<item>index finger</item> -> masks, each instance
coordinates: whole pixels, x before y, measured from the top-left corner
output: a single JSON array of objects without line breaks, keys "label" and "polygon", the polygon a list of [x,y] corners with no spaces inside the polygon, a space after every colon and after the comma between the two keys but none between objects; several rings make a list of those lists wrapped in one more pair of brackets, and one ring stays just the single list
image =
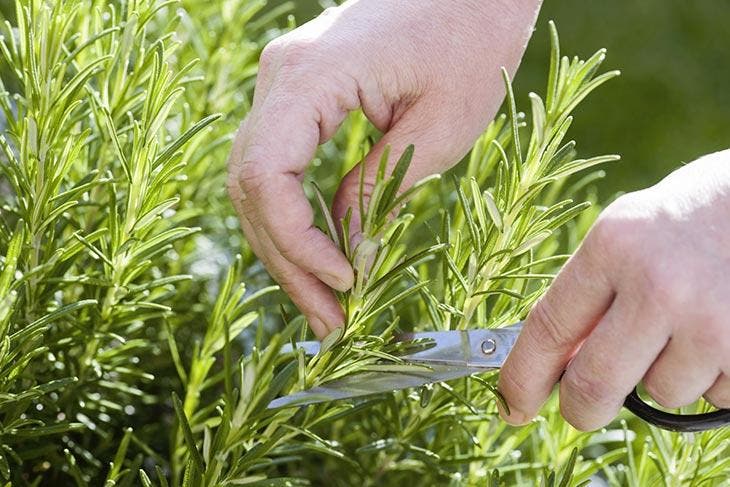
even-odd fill
[{"label": "index finger", "polygon": [[292,98],[291,87],[277,85],[264,97],[243,126],[239,136],[243,141],[234,161],[237,181],[241,188],[241,208],[256,233],[264,235],[276,247],[276,251],[297,267],[312,274],[331,287],[343,291],[350,287],[353,279],[351,266],[344,255],[326,235],[314,226],[314,214],[302,187],[301,178],[320,141],[319,109],[304,97],[294,104],[289,102]]},{"label": "index finger", "polygon": [[536,415],[556,384],[569,361],[609,307],[614,296],[607,270],[590,236],[565,265],[545,294],[528,315],[524,327],[502,369],[499,378],[499,389],[510,408],[510,416],[503,412],[503,419],[512,424],[523,424]]}]

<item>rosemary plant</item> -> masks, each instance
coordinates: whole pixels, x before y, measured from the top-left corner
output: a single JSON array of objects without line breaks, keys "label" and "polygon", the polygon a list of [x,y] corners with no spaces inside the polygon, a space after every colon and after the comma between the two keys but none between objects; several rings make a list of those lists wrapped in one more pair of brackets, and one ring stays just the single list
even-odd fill
[{"label": "rosemary plant", "polygon": [[545,289],[558,265],[579,242],[598,212],[591,184],[602,174],[592,166],[617,159],[613,156],[578,158],[574,142],[566,140],[574,107],[615,72],[599,74],[603,50],[584,61],[561,57],[555,28],[551,25],[552,50],[545,99],[531,93],[529,117],[520,113],[508,79],[506,111],[489,125],[465,162],[445,178],[433,177],[404,192],[400,186],[416,146],[401,154],[384,153],[372,196],[359,205],[362,241],[350,243],[349,220],[334,222],[326,205],[338,178],[357,163],[375,135],[360,112],[351,115],[334,141],[324,146],[311,171],[320,185],[308,187],[324,228],[355,266],[356,283],[352,290],[337,295],[346,313],[346,326],[326,338],[318,356],[280,352],[284,344],[308,337],[307,324],[268,279],[243,240],[223,189],[224,163],[233,131],[247,110],[261,46],[276,35],[289,6],[265,9],[265,0],[168,1],[156,0],[70,0],[63,2],[16,0],[2,29],[0,52],[0,473],[1,485],[158,486],[395,485],[416,478],[424,485],[582,485],[597,473],[614,485],[725,485],[730,478],[730,433],[718,431],[680,437],[622,419],[607,430],[585,435],[565,425],[553,399],[539,418],[524,428],[510,428],[497,418],[494,373],[358,400],[274,410],[266,408],[272,398],[370,371],[401,371],[410,367],[398,359],[404,350],[391,339],[399,331],[503,326],[521,318]]}]

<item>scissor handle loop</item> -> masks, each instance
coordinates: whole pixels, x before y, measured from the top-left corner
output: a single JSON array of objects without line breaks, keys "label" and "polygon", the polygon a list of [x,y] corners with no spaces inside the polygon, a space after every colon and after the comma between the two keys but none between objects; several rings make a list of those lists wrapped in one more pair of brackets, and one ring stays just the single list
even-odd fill
[{"label": "scissor handle loop", "polygon": [[730,409],[721,409],[707,413],[695,414],[676,414],[667,412],[653,407],[642,400],[635,388],[625,400],[624,406],[635,415],[645,421],[657,427],[667,430],[678,432],[699,432],[724,427],[730,425]]}]

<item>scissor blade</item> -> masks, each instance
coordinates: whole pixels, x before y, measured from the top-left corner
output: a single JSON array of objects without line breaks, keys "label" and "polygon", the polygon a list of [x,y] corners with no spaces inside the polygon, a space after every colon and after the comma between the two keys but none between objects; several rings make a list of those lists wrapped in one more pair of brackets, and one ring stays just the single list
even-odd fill
[{"label": "scissor blade", "polygon": [[[312,356],[318,354],[320,349],[320,341],[302,341],[295,343],[296,349],[303,349],[305,354],[305,355]],[[280,353],[282,354],[291,353],[294,349],[291,343],[287,343],[282,346]]]},{"label": "scissor blade", "polygon": [[481,329],[410,333],[399,336],[399,341],[428,340],[434,344],[423,350],[399,357],[407,362],[431,364],[449,364],[469,367],[492,368],[498,368],[502,366],[513,346],[522,327],[520,322],[509,327],[494,329]]},{"label": "scissor blade", "polygon": [[[512,348],[522,327],[522,322],[507,327],[495,329],[478,329],[474,330],[408,333],[398,337],[398,341],[426,340],[428,348],[401,357],[405,362],[426,364],[428,368],[407,372],[366,372],[357,374],[316,387],[273,400],[268,407],[272,409],[346,399],[422,386],[426,384],[446,381],[501,367]],[[320,342],[296,342],[296,349],[303,349],[308,356],[319,353]],[[289,353],[293,350],[290,344],[282,348],[282,353]]]},{"label": "scissor blade", "polygon": [[[491,329],[475,329],[463,331],[452,330],[446,331],[407,333],[399,336],[397,341],[427,340],[434,342],[427,349],[400,357],[407,361],[432,364],[457,364],[463,366],[468,366],[492,368],[501,367],[512,348],[522,328],[522,321],[506,327]],[[320,349],[320,341],[304,341],[296,343],[295,348],[304,350],[305,355],[316,355]],[[281,348],[281,354],[290,353],[294,350],[291,344],[286,344]],[[494,350],[491,350],[492,342],[493,341]]]},{"label": "scissor blade", "polygon": [[486,368],[473,368],[455,365],[441,364],[436,364],[427,369],[404,373],[380,372],[366,372],[354,375],[303,391],[275,399],[268,404],[269,409],[306,405],[337,400],[347,399],[395,391],[408,388],[419,387],[430,383],[441,382],[463,377],[476,373],[485,372]]}]

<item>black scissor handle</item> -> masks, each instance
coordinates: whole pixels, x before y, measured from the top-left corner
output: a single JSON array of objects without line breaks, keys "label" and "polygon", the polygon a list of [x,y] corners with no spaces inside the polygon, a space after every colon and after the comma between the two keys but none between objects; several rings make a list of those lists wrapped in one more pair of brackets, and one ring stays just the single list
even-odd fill
[{"label": "black scissor handle", "polygon": [[657,427],[667,430],[678,432],[699,432],[724,427],[730,425],[730,409],[721,409],[707,413],[697,414],[675,414],[660,410],[649,405],[640,398],[636,389],[634,389],[625,400],[624,406],[635,415],[645,421]]}]

